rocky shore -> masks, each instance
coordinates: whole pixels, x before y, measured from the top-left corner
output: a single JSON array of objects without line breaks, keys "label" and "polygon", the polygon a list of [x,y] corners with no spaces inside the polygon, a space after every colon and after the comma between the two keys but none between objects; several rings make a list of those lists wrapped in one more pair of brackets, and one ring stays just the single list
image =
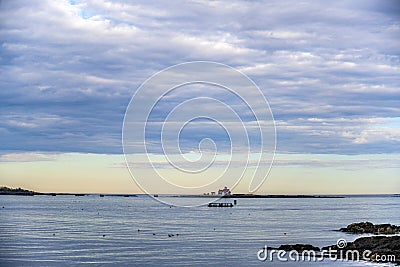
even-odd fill
[{"label": "rocky shore", "polygon": [[282,245],[278,248],[277,248],[278,250],[291,251],[303,252],[304,251],[314,251],[319,252],[321,249],[318,247],[308,244],[298,244],[290,245],[286,244],[288,245]]},{"label": "rocky shore", "polygon": [[346,252],[358,251],[360,255],[366,255],[369,261],[376,262],[389,262],[393,263],[400,264],[400,236],[372,236],[368,237],[362,237],[357,239],[353,242],[348,242],[345,247],[341,247],[337,245],[328,246],[321,249],[328,251],[336,251],[336,255],[339,259],[345,257],[343,256],[350,257],[354,254]]},{"label": "rocky shore", "polygon": [[380,234],[388,235],[400,233],[400,226],[393,225],[389,224],[378,224],[374,225],[373,223],[369,222],[361,222],[359,223],[353,223],[344,228],[341,228],[339,231],[356,234],[363,234],[367,233],[379,235]]},{"label": "rocky shore", "polygon": [[[339,230],[343,232],[355,234],[363,234],[367,233],[376,234],[373,236],[361,237],[352,242],[347,242],[343,240],[334,245],[324,247],[320,248],[309,244],[286,244],[274,249],[286,251],[296,251],[300,253],[307,251],[313,251],[320,255],[322,254],[324,258],[333,257],[338,259],[357,260],[365,260],[373,262],[388,263],[394,263],[400,266],[400,236],[396,235],[400,230],[400,226],[388,224],[375,224],[369,222],[352,223],[346,227]],[[393,235],[391,236],[384,236],[386,235]],[[353,252],[359,252],[356,254]]]}]

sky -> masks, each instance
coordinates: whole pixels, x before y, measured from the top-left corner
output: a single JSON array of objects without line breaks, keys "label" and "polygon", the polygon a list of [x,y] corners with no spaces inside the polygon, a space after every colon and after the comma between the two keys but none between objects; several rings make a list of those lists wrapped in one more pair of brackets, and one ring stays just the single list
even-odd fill
[{"label": "sky", "polygon": [[[141,85],[154,74],[173,65],[191,61],[213,61],[233,67],[255,82],[268,102],[274,118],[276,129],[276,155],[268,177],[256,193],[287,194],[347,194],[400,193],[400,11],[400,4],[395,0],[330,1],[123,1],[88,0],[84,1],[20,1],[2,0],[0,4],[0,69],[0,185],[25,188],[45,192],[75,192],[138,193],[142,192],[131,176],[123,155],[122,132],[125,112],[132,97]],[[173,106],[195,97],[209,97],[221,99],[244,117],[247,124],[254,121],[232,96],[226,95],[218,87],[198,85],[175,91],[163,98],[150,118],[154,122],[165,118]],[[181,150],[184,155],[193,152],[202,138],[209,136],[222,149],[216,161],[226,162],[226,132],[215,126],[202,127],[208,122],[200,121],[191,122],[192,130],[182,138]],[[160,147],[151,147],[150,156],[161,173],[171,172]],[[245,176],[232,191],[246,193],[250,177]],[[148,155],[131,153],[139,169]],[[200,109],[218,114],[218,110],[212,103],[204,102]],[[145,141],[150,145],[159,145],[159,131]],[[206,174],[211,178],[222,170],[218,164]],[[170,193],[160,186],[154,183],[154,192]],[[152,173],[144,167],[140,175],[151,177]],[[250,134],[250,141],[255,143],[257,138]]]}]

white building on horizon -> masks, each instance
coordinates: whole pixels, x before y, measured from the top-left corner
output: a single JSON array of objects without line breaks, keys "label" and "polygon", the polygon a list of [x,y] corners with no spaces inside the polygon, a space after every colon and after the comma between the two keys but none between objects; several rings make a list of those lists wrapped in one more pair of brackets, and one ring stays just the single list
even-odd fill
[{"label": "white building on horizon", "polygon": [[223,189],[219,189],[218,191],[218,195],[223,196],[227,195],[231,195],[231,193],[230,189],[225,186]]}]

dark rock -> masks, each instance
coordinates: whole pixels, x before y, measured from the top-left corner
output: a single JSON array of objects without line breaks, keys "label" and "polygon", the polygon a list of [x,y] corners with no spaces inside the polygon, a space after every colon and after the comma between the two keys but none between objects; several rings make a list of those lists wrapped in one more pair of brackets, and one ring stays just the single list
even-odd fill
[{"label": "dark rock", "polygon": [[1,187],[0,188],[0,195],[23,195],[32,196],[39,193],[32,191],[20,188],[11,188],[3,186]]},{"label": "dark rock", "polygon": [[314,251],[320,251],[320,248],[318,247],[313,246],[309,244],[296,244],[294,245],[282,245],[278,248],[279,250],[290,251],[295,250],[293,251],[301,252],[305,250]]},{"label": "dark rock", "polygon": [[391,234],[395,234],[400,232],[400,226],[393,225],[389,224],[380,224],[374,225],[373,223],[369,222],[362,222],[358,223],[353,223],[349,225],[345,228],[341,228],[340,231],[348,233],[359,234],[369,233],[374,234],[384,234],[386,235]]},{"label": "dark rock", "polygon": [[[369,260],[372,261],[387,262],[400,263],[400,236],[372,236],[370,237],[364,237],[356,239],[354,242],[349,242],[344,248],[340,248],[336,245],[325,247],[322,249],[328,251],[329,249],[337,251],[337,256],[346,255],[345,251],[354,250],[359,251],[360,256],[367,250],[371,251]],[[390,255],[395,257],[387,257]],[[385,259],[381,257],[385,255]]]}]

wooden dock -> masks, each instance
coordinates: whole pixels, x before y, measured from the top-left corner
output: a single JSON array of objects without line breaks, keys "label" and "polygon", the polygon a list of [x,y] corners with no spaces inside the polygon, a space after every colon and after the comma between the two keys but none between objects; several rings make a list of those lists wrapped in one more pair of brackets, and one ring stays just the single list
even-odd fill
[{"label": "wooden dock", "polygon": [[209,202],[208,207],[233,207],[233,203],[220,203],[212,202],[214,203],[210,203]]}]

